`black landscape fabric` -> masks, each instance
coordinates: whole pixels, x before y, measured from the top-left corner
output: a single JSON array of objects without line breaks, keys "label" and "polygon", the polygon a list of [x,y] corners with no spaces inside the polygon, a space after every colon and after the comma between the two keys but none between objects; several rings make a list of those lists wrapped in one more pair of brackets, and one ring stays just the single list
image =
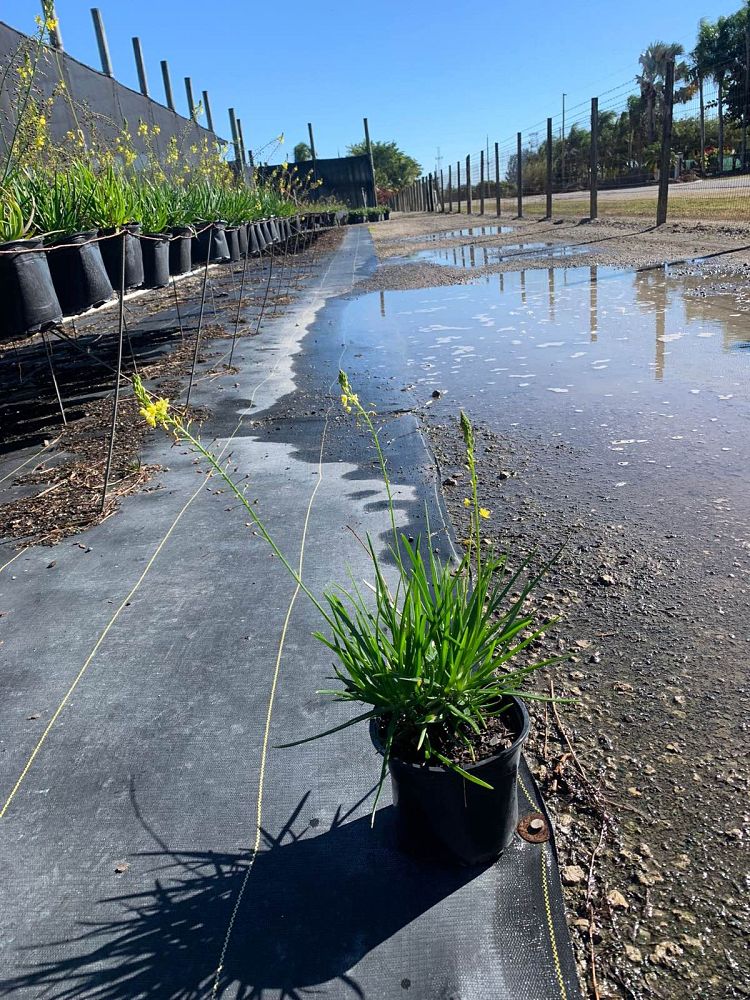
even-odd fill
[{"label": "black landscape fabric", "polygon": [[[162,465],[158,488],[128,498],[117,515],[55,549],[30,548],[0,575],[0,607],[3,611],[3,695],[0,705],[2,884],[0,908],[0,997],[118,1000],[137,998],[367,998],[373,1000],[577,1000],[579,993],[552,843],[515,842],[498,862],[481,870],[454,868],[404,855],[395,842],[393,808],[387,788],[371,828],[370,811],[380,763],[363,726],[288,750],[276,749],[280,742],[328,728],[345,719],[344,709],[316,693],[330,684],[330,656],[309,637],[318,624],[313,607],[295,595],[293,584],[215,482],[198,471],[190,455],[155,435],[143,461]],[[387,538],[387,513],[369,445],[331,399],[337,365],[353,360],[352,346],[340,324],[340,297],[373,268],[372,245],[366,230],[348,230],[336,253],[318,255],[299,296],[255,338],[243,338],[234,357],[239,371],[196,382],[196,403],[211,412],[206,430],[249,478],[253,497],[295,563],[304,549],[306,579],[315,593],[339,578],[347,564],[359,578],[368,576],[368,558],[353,533]],[[433,467],[413,415],[391,410],[385,440],[404,531],[423,529],[426,500],[432,525],[444,515],[432,487]],[[525,768],[518,797],[521,815],[543,808]],[[367,357],[358,357],[359,380],[366,379]],[[377,386],[360,383],[361,390],[377,401]],[[3,545],[1,563],[14,553]]]}]

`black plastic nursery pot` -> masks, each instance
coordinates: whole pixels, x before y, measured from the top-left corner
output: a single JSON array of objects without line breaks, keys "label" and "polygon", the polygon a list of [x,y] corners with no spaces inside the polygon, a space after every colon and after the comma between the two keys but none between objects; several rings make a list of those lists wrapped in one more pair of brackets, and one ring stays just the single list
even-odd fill
[{"label": "black plastic nursery pot", "polygon": [[143,234],[141,238],[144,278],[143,284],[145,288],[160,288],[168,285],[170,274],[170,237],[166,234]]},{"label": "black plastic nursery pot", "polygon": [[264,244],[264,249],[273,243],[273,239],[267,220],[260,220],[257,224],[261,233],[262,233]]},{"label": "black plastic nursery pot", "polygon": [[350,212],[348,218],[349,224],[354,224],[363,223],[365,220],[365,215],[362,213],[354,212]]},{"label": "black plastic nursery pot", "polygon": [[251,223],[248,227],[248,242],[250,254],[255,256],[261,254],[265,246],[259,226],[255,223]]},{"label": "black plastic nursery pot", "polygon": [[384,221],[388,221],[390,218],[390,209],[385,209],[382,214],[382,217]]},{"label": "black plastic nursery pot", "polygon": [[[511,844],[518,821],[517,778],[522,748],[529,731],[529,717],[524,704],[515,697],[508,699],[509,704],[504,716],[510,729],[517,734],[511,747],[493,756],[466,766],[465,770],[491,785],[490,790],[469,781],[450,769],[410,763],[391,756],[389,764],[399,839],[408,853],[433,854],[437,851],[462,865],[471,866],[491,863]],[[370,727],[371,738],[377,750],[383,752],[379,723],[372,719]]]},{"label": "black plastic nursery pot", "polygon": [[237,232],[240,256],[244,258],[248,252],[248,223],[243,223],[238,226]]},{"label": "black plastic nursery pot", "polygon": [[64,314],[70,315],[79,313],[108,301],[113,296],[113,287],[105,267],[96,230],[61,236],[53,242],[47,256],[54,287]]},{"label": "black plastic nursery pot", "polygon": [[192,271],[192,239],[195,231],[190,226],[173,227],[170,231],[169,256],[169,269],[171,275],[180,275]]},{"label": "black plastic nursery pot", "polygon": [[139,288],[144,282],[144,273],[141,243],[139,238],[141,227],[136,222],[125,226],[120,233],[114,228],[100,230],[100,236],[105,237],[99,242],[105,268],[114,289],[119,290],[122,278],[122,254],[124,249],[125,257],[125,289]]},{"label": "black plastic nursery pot", "polygon": [[239,237],[237,227],[226,227],[225,232],[230,262],[237,262],[241,259],[240,252]]},{"label": "black plastic nursery pot", "polygon": [[231,260],[225,229],[225,223],[221,221],[216,221],[209,225],[198,223],[198,231],[193,240],[193,264],[205,264],[210,245],[210,258],[209,263],[225,263]]},{"label": "black plastic nursery pot", "polygon": [[42,249],[43,242],[41,237],[0,243],[0,340],[6,340],[32,333],[46,328],[61,320],[63,313],[53,283],[46,254]]}]

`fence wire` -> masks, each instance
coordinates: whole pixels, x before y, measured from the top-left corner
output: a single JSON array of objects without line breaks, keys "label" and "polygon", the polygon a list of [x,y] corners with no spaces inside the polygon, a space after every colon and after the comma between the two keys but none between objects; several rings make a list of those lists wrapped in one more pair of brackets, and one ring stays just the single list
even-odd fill
[{"label": "fence wire", "polygon": [[711,76],[704,79],[678,62],[673,87],[671,136],[667,128],[670,102],[665,79],[625,81],[604,91],[595,101],[582,101],[501,140],[490,136],[467,155],[443,157],[440,169],[420,179],[396,197],[392,207],[404,211],[438,211],[507,216],[616,216],[656,220],[660,178],[666,163],[668,172],[667,209],[671,219],[750,221],[750,79],[746,68],[731,63],[713,68]]}]

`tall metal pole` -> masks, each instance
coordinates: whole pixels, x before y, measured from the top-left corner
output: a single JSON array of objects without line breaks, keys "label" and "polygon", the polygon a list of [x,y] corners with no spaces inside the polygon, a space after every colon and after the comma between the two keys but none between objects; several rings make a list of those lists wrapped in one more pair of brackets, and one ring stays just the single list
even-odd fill
[{"label": "tall metal pole", "polygon": [[484,215],[485,207],[484,176],[485,176],[485,152],[483,148],[480,153],[480,215]]},{"label": "tall metal pole", "polygon": [[165,95],[166,105],[171,111],[176,112],[168,63],[166,60],[161,60],[161,68]]},{"label": "tall metal pole", "polygon": [[498,219],[501,215],[501,199],[500,176],[499,142],[495,142],[495,178],[496,200],[496,212]]},{"label": "tall metal pole", "polygon": [[185,77],[184,82],[185,86],[189,117],[194,121],[196,121],[196,109],[193,95],[192,82],[190,77]]},{"label": "tall metal pole", "polygon": [[517,214],[518,218],[523,218],[523,173],[522,150],[522,135],[519,131],[517,134]]},{"label": "tall metal pole", "polygon": [[448,187],[449,209],[449,213],[453,214],[452,213],[453,209],[453,200],[452,177],[452,164],[449,164],[448,169]]},{"label": "tall metal pole", "polygon": [[235,161],[239,166],[241,163],[241,154],[239,136],[236,116],[234,108],[228,108],[228,114],[230,123],[230,127],[235,157]]},{"label": "tall metal pole", "polygon": [[472,213],[472,188],[471,165],[471,160],[470,155],[466,155],[466,176],[467,192],[466,196],[467,206],[466,211],[470,216]]},{"label": "tall metal pole", "polygon": [[591,98],[591,142],[590,146],[591,150],[590,169],[590,217],[592,220],[598,218],[598,134],[599,128],[598,97]]},{"label": "tall metal pole", "polygon": [[308,128],[312,161],[313,165],[313,179],[317,180],[317,161],[313,130],[312,124],[308,121]]},{"label": "tall metal pole", "polygon": [[445,215],[445,195],[444,180],[444,176],[442,168],[440,170],[440,190],[441,212]]},{"label": "tall metal pole", "polygon": [[239,140],[242,164],[245,165],[247,161],[247,157],[241,120],[238,116],[236,120],[238,136]]},{"label": "tall metal pole", "polygon": [[460,161],[457,161],[457,171],[456,175],[457,179],[457,211],[460,215],[461,211],[461,168]]},{"label": "tall metal pole", "polygon": [[550,116],[547,121],[546,160],[546,219],[552,219],[552,184],[553,162],[552,152],[553,138],[553,121]]},{"label": "tall metal pole", "polygon": [[666,68],[663,101],[663,121],[658,199],[656,225],[663,225],[667,221],[669,177],[671,161],[672,129],[674,78],[675,66],[673,60],[668,60]]},{"label": "tall metal pole", "polygon": [[363,118],[366,150],[369,158],[371,171],[373,207],[377,206],[377,192],[375,178],[375,173],[372,147],[370,139],[368,120],[367,117]]},{"label": "tall metal pole", "polygon": [[205,89],[202,93],[204,108],[206,113],[207,123],[207,127],[209,131],[214,132],[214,126],[211,107],[208,93]]},{"label": "tall metal pole", "polygon": [[106,76],[113,77],[113,72],[108,44],[102,16],[99,8],[92,8],[91,12],[99,53],[102,71]]},{"label": "tall metal pole", "polygon": [[140,91],[144,96],[149,97],[148,85],[140,38],[133,36],[132,42],[135,59]]},{"label": "tall metal pole", "polygon": [[565,120],[565,103],[567,94],[563,92],[562,99],[562,116],[561,139],[561,189],[565,190],[565,147],[566,143]]},{"label": "tall metal pole", "polygon": [[55,27],[49,30],[49,38],[51,47],[59,51],[63,51],[64,49],[59,23],[59,19],[57,15],[54,3],[50,4],[41,3],[43,17],[46,19],[49,15],[55,23]]}]

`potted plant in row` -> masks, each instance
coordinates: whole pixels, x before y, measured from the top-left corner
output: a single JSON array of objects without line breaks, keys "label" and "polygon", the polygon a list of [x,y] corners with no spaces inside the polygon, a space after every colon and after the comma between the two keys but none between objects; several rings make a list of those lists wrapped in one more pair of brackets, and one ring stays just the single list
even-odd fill
[{"label": "potted plant in row", "polygon": [[437,847],[462,865],[484,864],[498,857],[511,842],[517,821],[517,774],[521,750],[530,726],[523,698],[545,698],[523,687],[531,674],[556,660],[517,663],[541,632],[524,609],[527,597],[542,575],[526,579],[527,562],[511,573],[504,559],[482,552],[481,523],[488,514],[479,501],[473,429],[464,414],[460,414],[471,487],[465,502],[471,511],[471,532],[463,558],[457,566],[434,555],[428,537],[412,544],[397,532],[390,480],[371,412],[364,409],[343,371],[340,375],[342,404],[369,431],[377,454],[388,499],[392,537],[389,552],[396,565],[395,580],[390,580],[370,538],[367,542],[373,574],[371,599],[357,589],[331,591],[319,597],[312,593],[263,524],[255,505],[165,399],[153,399],[136,376],[133,385],[144,417],[151,426],[161,426],[203,457],[234,493],[262,537],[320,613],[323,629],[316,636],[334,655],[334,670],[341,687],[322,693],[359,706],[362,711],[333,729],[284,745],[288,748],[366,721],[383,764],[372,816],[385,778],[390,771],[400,831],[405,841],[422,849]]},{"label": "potted plant in row", "polygon": [[61,319],[62,309],[54,287],[45,254],[41,252],[42,240],[39,236],[28,236],[32,220],[26,221],[23,209],[10,182],[0,189],[0,310],[0,340],[11,339],[49,327]]}]

